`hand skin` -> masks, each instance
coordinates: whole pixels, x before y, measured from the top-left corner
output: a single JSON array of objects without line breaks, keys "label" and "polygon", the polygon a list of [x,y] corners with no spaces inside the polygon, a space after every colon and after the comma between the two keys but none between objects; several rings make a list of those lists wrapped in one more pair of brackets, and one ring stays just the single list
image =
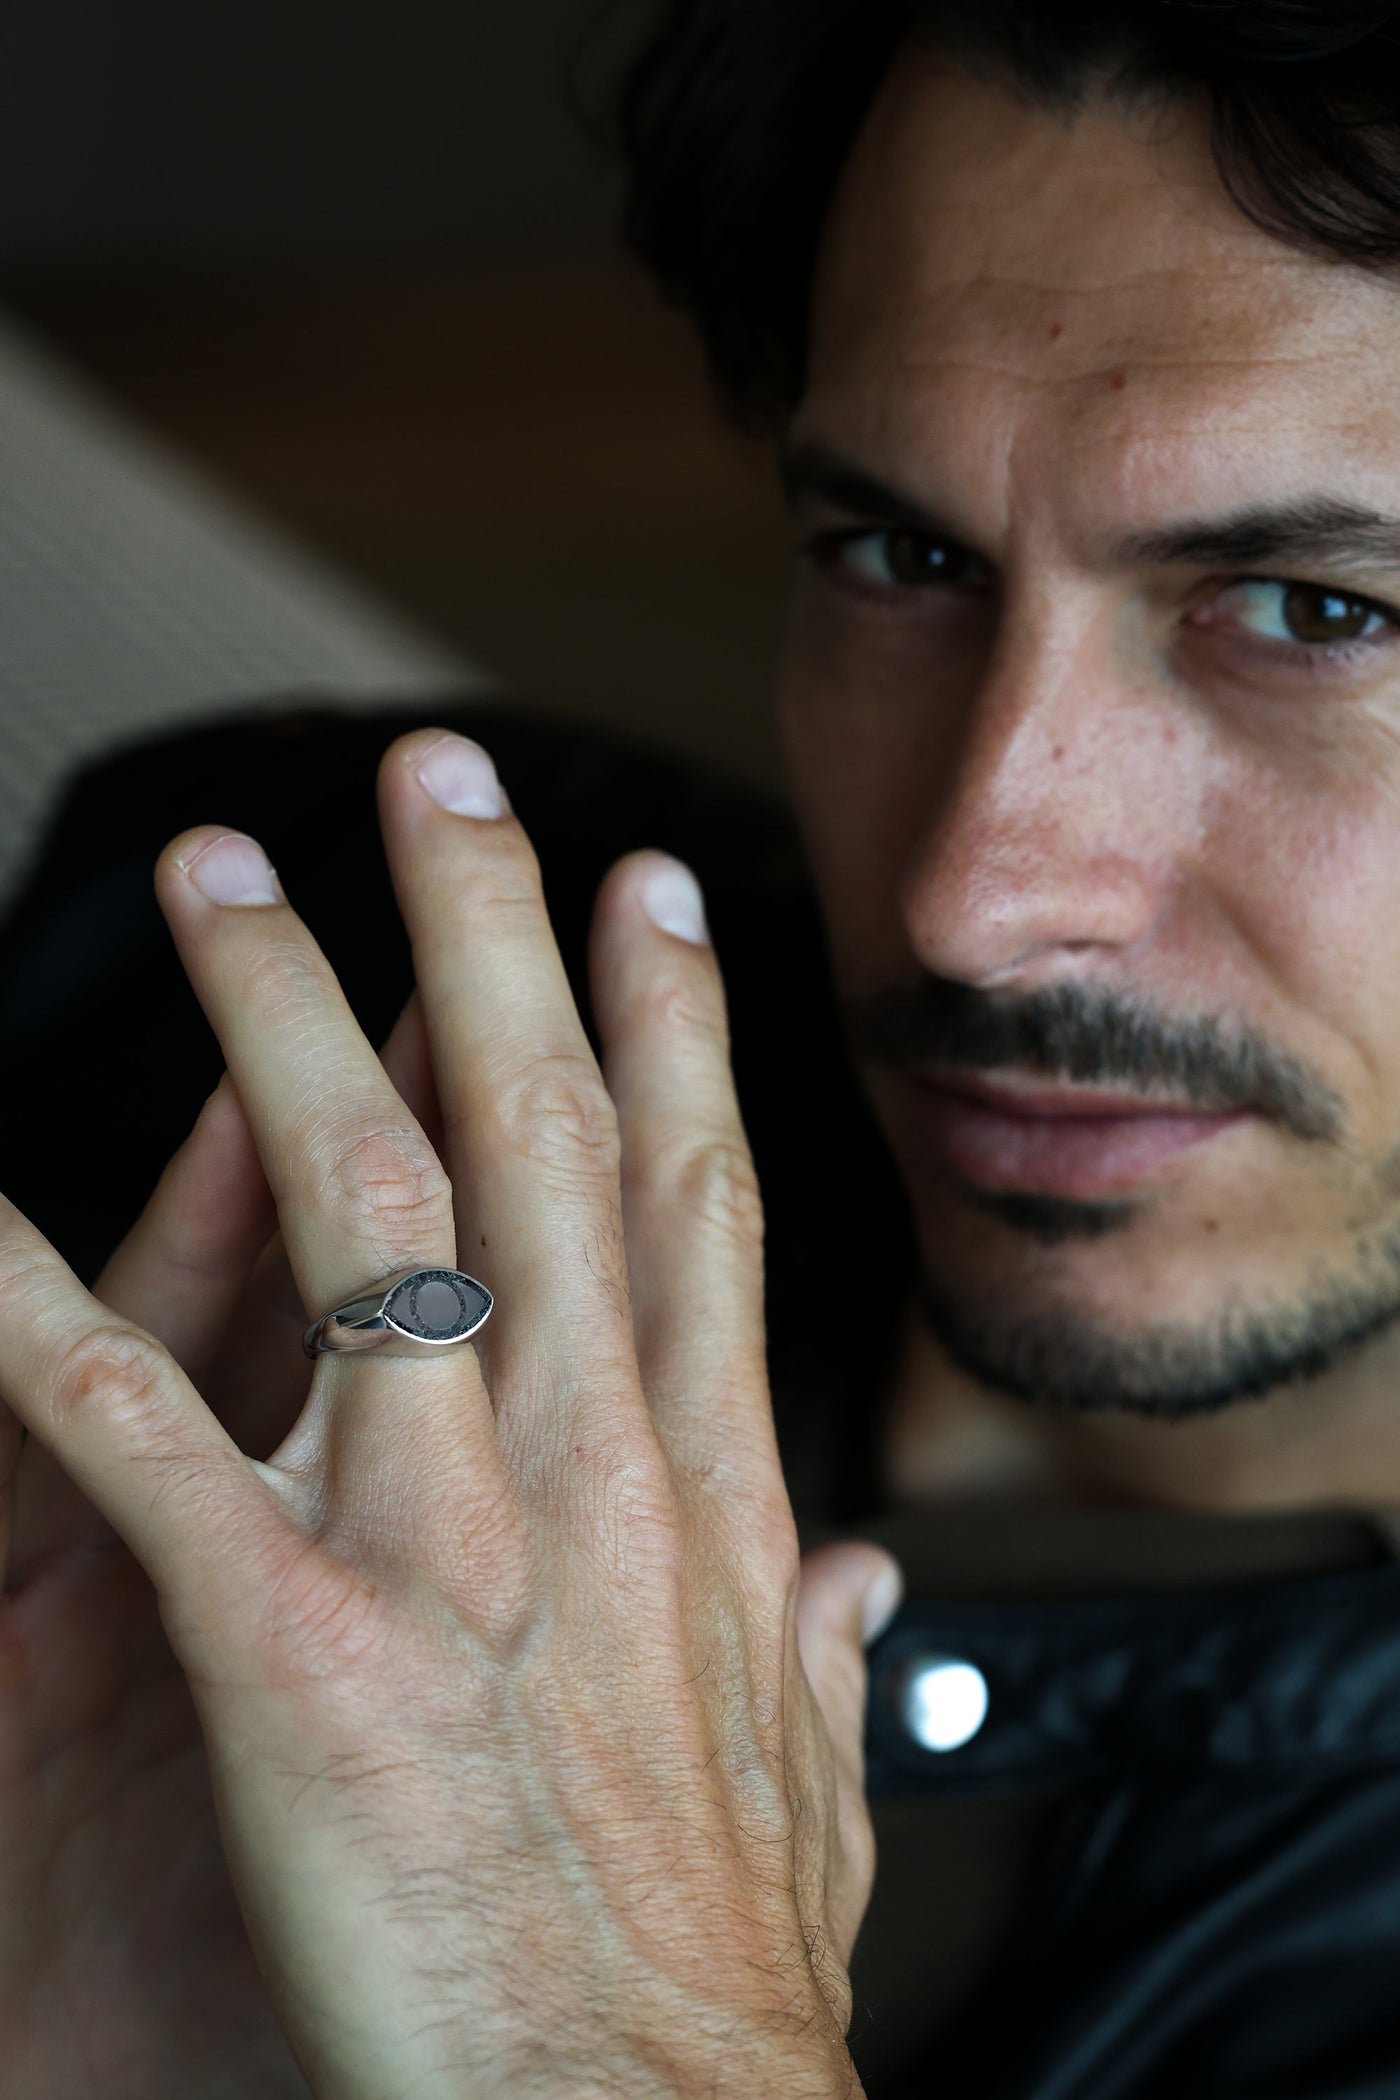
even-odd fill
[{"label": "hand skin", "polygon": [[[30,1441],[18,1466],[12,1530],[4,1487],[0,1487],[0,1570],[9,1534],[8,1580],[0,1607],[0,2019],[7,2100],[67,2100],[87,2093],[122,2100],[305,2100],[308,2089],[277,2022],[226,1871],[195,1707],[162,1626],[153,1585],[120,1538],[41,1447]],[[93,1286],[103,1305],[158,1335],[246,1449],[273,1451],[304,1405],[311,1372],[298,1344],[305,1321],[275,1221],[275,1207],[235,1090],[225,1075],[139,1220]],[[386,1071],[427,1128],[440,1130],[417,994],[381,1055]],[[11,1463],[18,1454],[19,1422],[0,1405],[0,1441]]]},{"label": "hand skin", "polygon": [[[852,2094],[846,1966],[874,1868],[860,1772],[863,1613],[891,1566],[873,1547],[827,1549],[800,1574],[764,1378],[760,1209],[729,1075],[721,986],[710,947],[655,927],[640,901],[659,856],[632,854],[612,871],[597,902],[590,961],[604,1070],[592,1058],[547,924],[534,855],[514,818],[450,815],[423,793],[414,764],[442,733],[421,731],[390,748],[379,774],[382,826],[422,994],[381,1062],[362,1038],[319,951],[286,902],[211,904],[190,879],[223,833],[204,826],[166,848],[156,885],[188,974],[223,1045],[230,1073],[94,1295],[15,1209],[0,1200],[0,1396],[27,1427],[3,1620],[0,1797],[8,2036],[19,2033],[17,2100],[184,2091],[370,2096]],[[302,1316],[405,1264],[458,1264],[498,1294],[478,1341],[435,1362],[291,1357]],[[290,2057],[267,2014],[213,1848],[195,1716],[236,1901]],[[252,1306],[252,1335],[220,1358],[220,1336]]]}]

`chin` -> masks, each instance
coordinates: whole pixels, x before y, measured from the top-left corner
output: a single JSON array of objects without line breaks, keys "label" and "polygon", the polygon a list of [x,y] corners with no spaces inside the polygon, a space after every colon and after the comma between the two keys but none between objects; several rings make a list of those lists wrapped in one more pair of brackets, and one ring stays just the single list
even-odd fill
[{"label": "chin", "polygon": [[1314,1254],[1303,1278],[1284,1284],[1247,1258],[1232,1274],[1217,1245],[1198,1239],[1173,1251],[1153,1248],[1150,1218],[1121,1219],[1105,1229],[1054,1234],[991,1219],[970,1223],[973,1213],[954,1223],[944,1213],[923,1230],[916,1306],[924,1326],[953,1364],[979,1384],[1027,1404],[1082,1413],[1114,1410],[1175,1421],[1199,1417],[1319,1379],[1373,1347],[1400,1321],[1400,1233],[1386,1252],[1328,1270]]}]

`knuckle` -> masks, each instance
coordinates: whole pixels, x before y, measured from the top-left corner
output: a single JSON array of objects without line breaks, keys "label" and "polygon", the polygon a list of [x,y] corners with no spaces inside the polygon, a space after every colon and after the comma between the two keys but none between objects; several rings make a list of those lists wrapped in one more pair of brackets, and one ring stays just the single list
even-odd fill
[{"label": "knuckle", "polygon": [[756,1498],[746,1511],[745,1536],[745,1562],[764,1594],[786,1609],[789,1601],[797,1595],[801,1573],[801,1550],[796,1520],[786,1492],[780,1486],[778,1492],[766,1498]]},{"label": "knuckle", "polygon": [[680,1477],[691,1523],[700,1525],[725,1542],[742,1577],[750,1608],[782,1624],[799,1593],[803,1560],[796,1521],[783,1479],[755,1482],[755,1466],[767,1461],[739,1438],[730,1438],[724,1454],[708,1451],[701,1460],[681,1464]]},{"label": "knuckle", "polygon": [[651,974],[640,989],[640,1018],[648,1033],[668,1033],[709,1036],[724,1032],[723,1011],[715,983],[707,973],[692,967]]},{"label": "knuckle", "polygon": [[629,1423],[603,1428],[584,1444],[575,1444],[552,1456],[546,1476],[548,1502],[555,1510],[566,1500],[575,1524],[587,1535],[596,1557],[617,1576],[671,1557],[676,1539],[675,1501],[670,1477],[658,1450]]},{"label": "knuckle", "polygon": [[274,1013],[285,1019],[289,1005],[324,997],[329,970],[303,940],[295,938],[263,939],[241,962],[237,975],[237,995],[240,1005],[261,1017]]},{"label": "knuckle", "polygon": [[505,1148],[515,1157],[565,1174],[616,1179],[620,1164],[620,1139],[616,1110],[592,1061],[569,1053],[544,1057],[496,1097],[496,1118]]},{"label": "knuckle", "polygon": [[462,875],[473,913],[515,913],[523,910],[537,916],[543,907],[542,873],[538,856],[527,834],[519,824],[509,822],[489,828],[489,854],[474,853]]},{"label": "knuckle", "polygon": [[420,1132],[400,1127],[382,1126],[360,1129],[335,1143],[324,1170],[324,1183],[335,1204],[366,1224],[375,1239],[419,1248],[432,1243],[425,1235],[440,1235],[453,1221],[452,1189],[444,1169]]},{"label": "knuckle", "polygon": [[670,1201],[697,1224],[745,1246],[760,1246],[764,1238],[764,1210],[756,1172],[747,1145],[726,1135],[689,1143],[668,1174]]},{"label": "knuckle", "polygon": [[56,1258],[51,1248],[37,1246],[30,1237],[6,1234],[0,1240],[0,1306],[14,1305],[14,1318],[20,1317],[20,1301],[26,1299],[37,1300],[43,1292],[45,1283],[52,1280]]},{"label": "knuckle", "polygon": [[98,1409],[107,1426],[141,1432],[159,1420],[168,1396],[169,1357],[153,1338],[129,1328],[107,1324],[87,1331],[62,1351],[51,1377],[51,1404],[56,1426],[66,1428]]}]

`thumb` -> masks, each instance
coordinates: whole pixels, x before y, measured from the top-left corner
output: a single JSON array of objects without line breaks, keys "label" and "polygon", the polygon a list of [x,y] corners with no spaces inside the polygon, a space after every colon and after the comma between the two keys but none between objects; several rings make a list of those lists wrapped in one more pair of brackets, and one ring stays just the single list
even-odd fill
[{"label": "thumb", "polygon": [[887,1551],[867,1542],[845,1542],[818,1547],[803,1557],[797,1604],[797,1635],[800,1658],[844,1774],[861,1784],[867,1679],[865,1648],[887,1628],[904,1593],[900,1567]]}]

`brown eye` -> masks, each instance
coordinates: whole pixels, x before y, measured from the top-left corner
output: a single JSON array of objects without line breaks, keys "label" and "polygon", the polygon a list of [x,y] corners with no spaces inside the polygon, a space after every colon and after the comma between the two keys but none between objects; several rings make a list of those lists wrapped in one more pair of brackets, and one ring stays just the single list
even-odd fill
[{"label": "brown eye", "polygon": [[1330,660],[1320,652],[1343,649],[1354,642],[1382,643],[1400,636],[1400,613],[1376,601],[1326,585],[1256,578],[1230,584],[1202,612],[1202,625],[1224,625],[1266,644],[1291,644],[1316,653],[1318,664],[1341,663],[1341,657]]},{"label": "brown eye", "polygon": [[1285,624],[1292,638],[1305,643],[1322,644],[1346,641],[1363,636],[1375,616],[1375,608],[1367,601],[1318,586],[1294,585],[1286,587],[1282,609]]},{"label": "brown eye", "polygon": [[821,545],[825,556],[868,581],[885,587],[916,588],[937,585],[983,585],[987,579],[986,566],[962,547],[910,530],[869,530],[834,534]]},{"label": "brown eye", "polygon": [[894,532],[885,536],[886,564],[893,579],[901,584],[915,585],[956,580],[965,564],[956,550],[912,532]]}]

